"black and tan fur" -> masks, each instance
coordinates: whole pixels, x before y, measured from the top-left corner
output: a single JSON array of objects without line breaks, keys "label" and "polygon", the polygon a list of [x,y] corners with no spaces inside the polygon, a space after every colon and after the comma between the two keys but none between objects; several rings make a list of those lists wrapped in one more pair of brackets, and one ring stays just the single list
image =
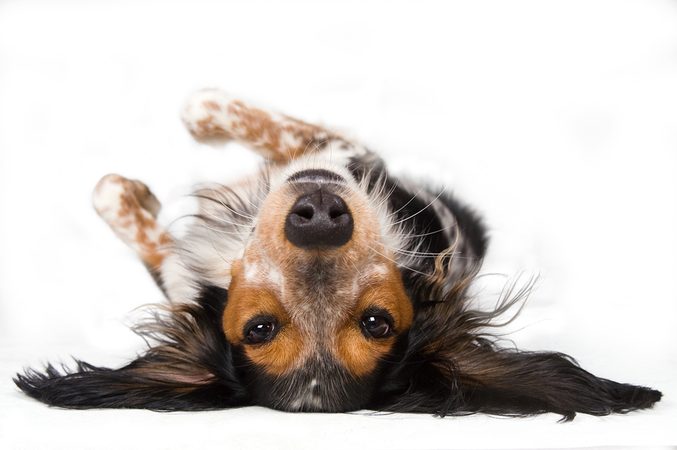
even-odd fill
[{"label": "black and tan fur", "polygon": [[[599,415],[649,408],[662,397],[659,391],[599,378],[580,368],[570,356],[552,352],[527,352],[499,347],[487,332],[496,319],[524,297],[524,290],[502,300],[496,310],[488,312],[473,309],[467,294],[487,249],[486,230],[476,215],[448,193],[391,176],[381,159],[366,148],[321,127],[254,108],[219,91],[209,90],[195,94],[185,108],[183,120],[196,139],[223,137],[244,142],[267,158],[259,173],[231,186],[213,185],[195,191],[201,207],[185,237],[171,236],[156,220],[159,203],[143,183],[116,175],[105,176],[95,189],[94,202],[97,211],[121,239],[137,252],[169,300],[137,329],[153,343],[146,353],[119,370],[95,367],[81,361],[73,371],[62,373],[50,366],[43,372],[29,370],[14,379],[18,386],[29,395],[51,405],[72,408],[144,408],[158,410],[198,410],[258,405],[291,411],[346,411],[364,409],[446,415],[479,412],[506,415],[526,415],[554,411],[570,421],[577,412]],[[348,241],[312,247],[299,246],[286,229],[289,217],[303,195],[317,195],[345,203],[351,228]],[[371,321],[387,332],[377,338],[365,331]],[[251,341],[261,329],[268,333],[264,342]]]}]

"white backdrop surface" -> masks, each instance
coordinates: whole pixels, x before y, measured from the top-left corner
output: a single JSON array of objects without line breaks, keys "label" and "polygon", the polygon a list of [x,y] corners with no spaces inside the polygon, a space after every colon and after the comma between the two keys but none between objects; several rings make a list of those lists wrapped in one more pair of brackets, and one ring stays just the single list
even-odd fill
[{"label": "white backdrop surface", "polygon": [[[668,1],[452,2],[334,2],[10,1],[0,2],[0,448],[332,448],[540,448],[677,445],[677,326],[677,4]],[[510,338],[525,349],[565,351],[598,376],[660,388],[666,396],[652,411],[600,418],[579,415],[573,423],[557,424],[554,414],[525,419],[503,419],[484,416],[439,419],[421,415],[287,414],[259,408],[203,413],[157,413],[145,411],[71,411],[51,409],[25,397],[12,385],[11,376],[24,367],[76,356],[97,364],[120,365],[144,347],[128,329],[137,306],[163,300],[142,266],[97,217],[90,206],[90,190],[101,176],[112,171],[144,180],[166,205],[160,219],[169,224],[186,206],[185,195],[197,181],[231,181],[255,167],[259,158],[237,145],[214,148],[193,142],[178,120],[178,108],[191,90],[214,85],[263,105],[347,132],[383,154],[394,170],[448,186],[485,216],[493,240],[483,273],[497,273],[479,281],[480,301],[492,302],[505,279],[540,273],[538,285],[522,315],[510,327]]]}]

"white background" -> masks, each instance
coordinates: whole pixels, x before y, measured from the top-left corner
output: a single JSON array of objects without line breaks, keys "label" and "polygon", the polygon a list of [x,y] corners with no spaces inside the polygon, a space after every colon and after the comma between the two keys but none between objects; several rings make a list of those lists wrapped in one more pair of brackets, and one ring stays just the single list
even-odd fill
[{"label": "white background", "polygon": [[[456,2],[204,2],[2,1],[0,9],[0,448],[239,448],[243,447],[466,448],[530,448],[618,445],[676,446],[677,300],[677,4],[668,1]],[[256,166],[257,157],[236,144],[216,149],[194,143],[178,121],[179,106],[192,89],[219,86],[239,97],[350,133],[381,153],[395,170],[448,186],[483,213],[493,238],[484,273],[500,273],[480,280],[481,300],[491,304],[504,280],[539,273],[541,279],[522,316],[509,328],[518,346],[535,350],[555,349],[574,355],[584,367],[603,377],[661,388],[666,398],[651,411],[603,418],[580,416],[571,424],[557,424],[554,414],[525,419],[501,419],[482,416],[440,419],[417,415],[288,414],[257,408],[207,413],[162,414],[145,411],[67,411],[50,409],[19,394],[9,377],[24,366],[66,360],[72,354],[96,364],[121,365],[144,346],[127,328],[138,305],[163,299],[141,265],[96,216],[90,205],[91,187],[109,171],[144,180],[165,204],[162,220],[170,224],[184,207],[191,185],[199,181],[231,181]]]}]

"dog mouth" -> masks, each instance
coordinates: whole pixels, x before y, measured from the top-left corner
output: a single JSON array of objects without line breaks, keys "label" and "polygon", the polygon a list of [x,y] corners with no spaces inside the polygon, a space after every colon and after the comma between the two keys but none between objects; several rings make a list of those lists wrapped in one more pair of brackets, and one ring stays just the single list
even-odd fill
[{"label": "dog mouth", "polygon": [[346,182],[344,177],[332,171],[324,169],[305,169],[307,170],[302,170],[291,175],[287,180],[288,182],[299,183],[335,183],[342,184]]},{"label": "dog mouth", "polygon": [[306,364],[304,368],[296,370],[284,376],[271,377],[262,373],[257,373],[254,377],[255,388],[254,393],[260,403],[278,410],[294,412],[341,412],[362,409],[370,391],[373,387],[374,375],[356,377],[351,374],[331,357],[318,354],[315,358],[311,358]]}]

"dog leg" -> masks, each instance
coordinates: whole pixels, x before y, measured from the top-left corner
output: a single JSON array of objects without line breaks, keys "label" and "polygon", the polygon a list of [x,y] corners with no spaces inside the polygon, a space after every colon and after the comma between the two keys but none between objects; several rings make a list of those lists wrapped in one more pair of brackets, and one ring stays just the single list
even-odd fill
[{"label": "dog leg", "polygon": [[160,287],[164,291],[160,269],[165,257],[169,255],[173,241],[168,232],[156,222],[156,218],[161,206],[157,199],[145,184],[137,180],[131,180],[115,174],[110,174],[103,177],[98,183],[93,192],[93,204],[100,217],[108,224],[118,237],[136,252]]},{"label": "dog leg", "polygon": [[351,142],[329,130],[285,115],[274,113],[253,107],[241,101],[232,98],[222,91],[213,89],[199,91],[192,95],[183,109],[182,118],[186,126],[196,139],[220,138],[233,139],[250,146],[271,162],[282,164],[303,156],[325,150],[352,156],[366,154],[366,149],[360,145]]}]

